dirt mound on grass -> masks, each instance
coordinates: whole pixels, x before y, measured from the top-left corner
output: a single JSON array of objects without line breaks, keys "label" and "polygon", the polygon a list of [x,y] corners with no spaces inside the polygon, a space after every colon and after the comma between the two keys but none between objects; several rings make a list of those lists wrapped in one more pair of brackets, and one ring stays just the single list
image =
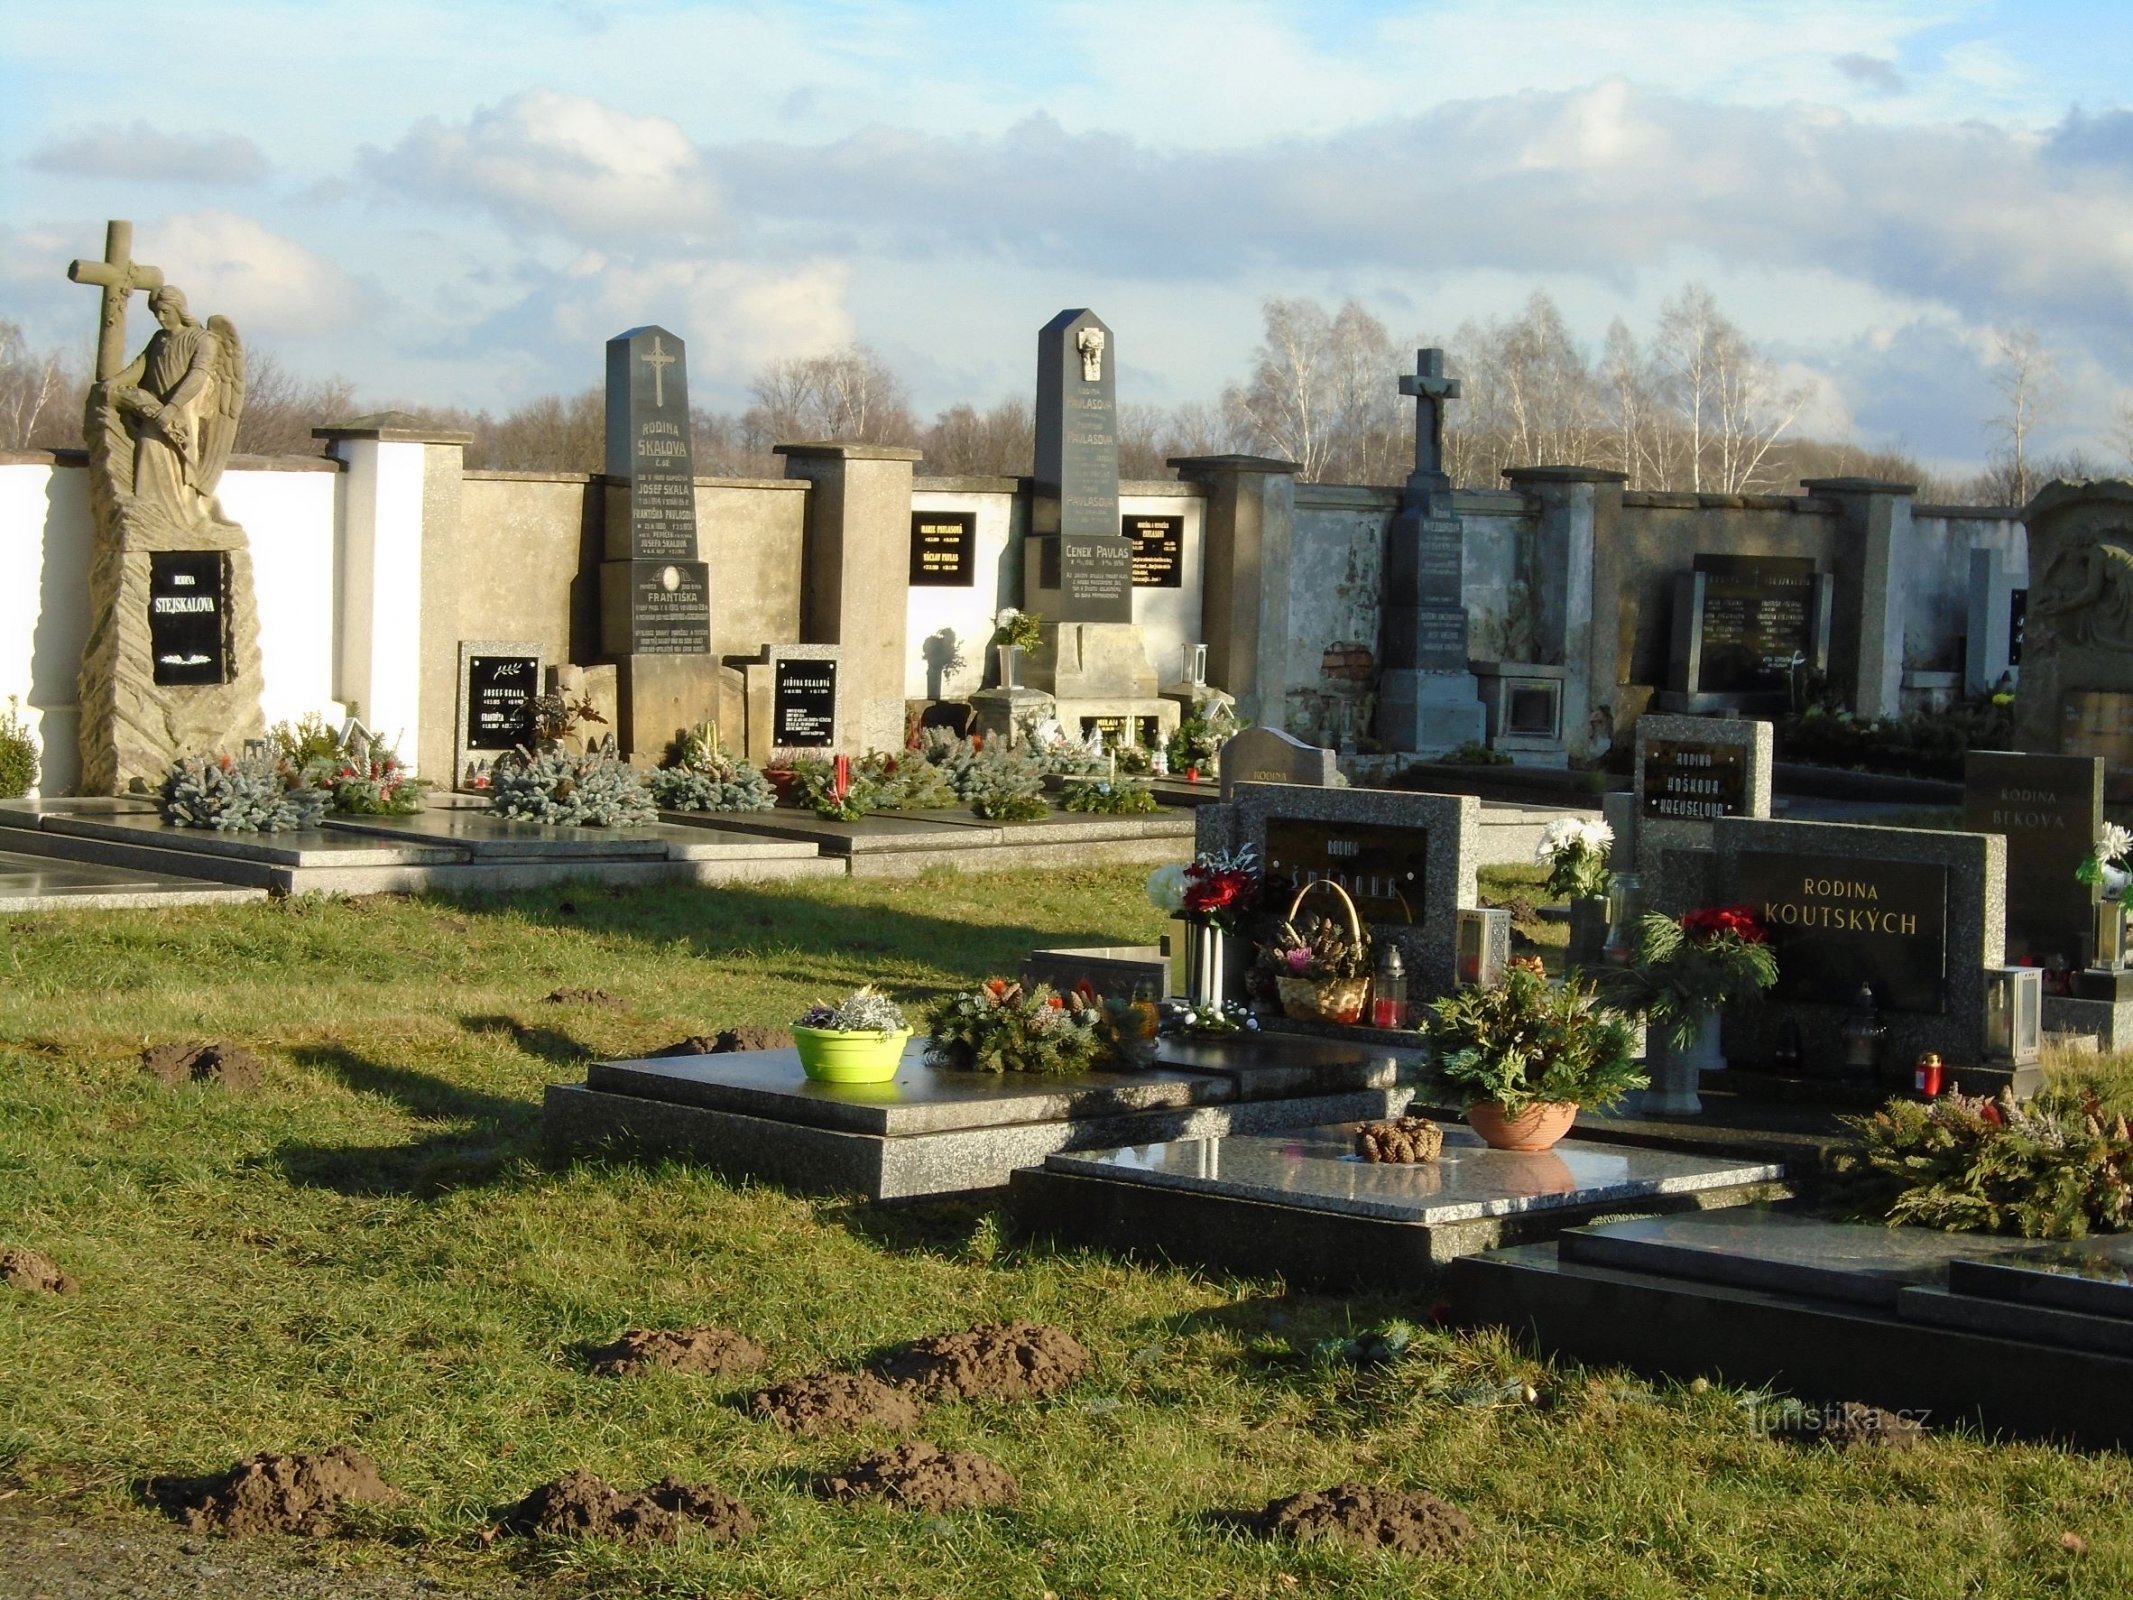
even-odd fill
[{"label": "dirt mound on grass", "polygon": [[157,1480],[152,1489],[167,1511],[191,1532],[215,1531],[235,1538],[273,1533],[329,1534],[337,1530],[340,1511],[349,1504],[389,1502],[399,1497],[380,1477],[372,1459],[348,1447],[338,1445],[317,1453],[263,1453],[236,1464],[224,1473],[203,1478]]},{"label": "dirt mound on grass", "polygon": [[627,1002],[601,988],[563,987],[553,990],[545,996],[544,1003],[554,1005],[590,1005],[615,1009],[626,1008]]},{"label": "dirt mound on grass", "polygon": [[141,1067],[166,1087],[175,1087],[187,1082],[213,1083],[231,1092],[249,1092],[259,1084],[263,1070],[261,1061],[245,1048],[219,1041],[201,1045],[159,1044],[142,1051]]},{"label": "dirt mound on grass", "polygon": [[836,1434],[871,1426],[902,1433],[916,1426],[924,1410],[920,1402],[902,1390],[863,1373],[822,1372],[772,1385],[751,1396],[752,1413],[788,1431],[813,1436]]},{"label": "dirt mound on grass", "polygon": [[740,1502],[709,1484],[684,1484],[670,1478],[631,1494],[616,1489],[594,1474],[580,1468],[535,1488],[502,1519],[513,1531],[536,1536],[600,1538],[627,1544],[674,1544],[685,1529],[720,1543],[733,1543],[754,1533],[757,1520]]},{"label": "dirt mound on grass", "polygon": [[1402,1554],[1443,1557],[1456,1555],[1472,1534],[1471,1522],[1461,1510],[1423,1491],[1377,1490],[1359,1483],[1345,1482],[1322,1491],[1311,1491],[1270,1501],[1261,1516],[1260,1526],[1267,1535],[1302,1541],[1326,1539],[1363,1550],[1388,1549]]},{"label": "dirt mound on grass", "polygon": [[1088,1351],[1071,1335],[1056,1326],[1019,1321],[981,1324],[962,1332],[940,1334],[920,1339],[880,1359],[875,1366],[885,1380],[916,1391],[929,1400],[1015,1400],[1046,1397],[1062,1391],[1080,1379],[1092,1364]]},{"label": "dirt mound on grass", "polygon": [[927,1513],[941,1513],[969,1508],[1013,1505],[1020,1493],[1015,1478],[996,1462],[970,1451],[949,1452],[922,1441],[913,1441],[879,1452],[819,1481],[821,1493],[842,1501],[868,1496],[889,1499],[906,1508]]},{"label": "dirt mound on grass", "polygon": [[1855,1400],[1808,1410],[1786,1420],[1772,1431],[1779,1438],[1796,1444],[1828,1443],[1841,1450],[1869,1448],[1900,1450],[1913,1448],[1924,1440],[1927,1431],[1919,1421],[1902,1413],[1887,1411]]},{"label": "dirt mound on grass", "polygon": [[717,1034],[691,1036],[653,1054],[660,1057],[743,1052],[791,1048],[795,1039],[787,1029],[769,1026],[744,1025],[723,1030]]},{"label": "dirt mound on grass", "polygon": [[711,1325],[682,1329],[630,1329],[612,1343],[590,1352],[591,1372],[605,1376],[633,1376],[655,1368],[693,1375],[717,1375],[751,1371],[763,1365],[767,1355],[759,1345],[732,1331]]},{"label": "dirt mound on grass", "polygon": [[1424,1117],[1405,1115],[1390,1120],[1367,1122],[1358,1127],[1355,1137],[1356,1154],[1366,1163],[1418,1164],[1434,1161],[1441,1151],[1444,1135],[1441,1126]]},{"label": "dirt mound on grass", "polygon": [[78,1292],[79,1282],[64,1271],[46,1254],[27,1248],[10,1246],[0,1249],[0,1282],[11,1288],[31,1292],[71,1294]]}]

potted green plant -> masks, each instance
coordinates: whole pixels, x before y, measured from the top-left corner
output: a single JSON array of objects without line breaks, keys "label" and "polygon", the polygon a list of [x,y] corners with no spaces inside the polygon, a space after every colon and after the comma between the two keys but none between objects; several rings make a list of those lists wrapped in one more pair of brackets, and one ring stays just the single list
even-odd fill
[{"label": "potted green plant", "polygon": [[1460,1092],[1468,1123],[1491,1147],[1522,1151],[1547,1150],[1569,1131],[1580,1108],[1605,1109],[1646,1082],[1634,1059],[1634,1034],[1629,1024],[1600,1004],[1594,985],[1577,978],[1551,984],[1536,957],[1514,959],[1502,985],[1461,989],[1430,1003],[1424,1031],[1435,1072]]},{"label": "potted green plant", "polygon": [[893,1079],[912,1034],[900,1006],[870,986],[860,987],[835,1007],[815,1003],[791,1027],[803,1068],[809,1079],[831,1083],[878,1083]]},{"label": "potted green plant", "polygon": [[1735,905],[1691,910],[1676,918],[1649,912],[1639,921],[1631,961],[1601,973],[1601,991],[1609,1006],[1644,1017],[1656,1083],[1643,1108],[1656,1115],[1696,1115],[1702,1110],[1696,1086],[1699,1072],[1725,1066],[1718,1039],[1720,1009],[1758,996],[1777,981],[1777,964],[1761,922],[1750,906]]}]

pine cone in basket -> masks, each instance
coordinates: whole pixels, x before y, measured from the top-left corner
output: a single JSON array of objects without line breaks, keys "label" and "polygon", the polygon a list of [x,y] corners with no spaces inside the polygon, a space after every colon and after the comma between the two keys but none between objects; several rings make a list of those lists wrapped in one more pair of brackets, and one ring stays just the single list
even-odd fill
[{"label": "pine cone in basket", "polygon": [[1435,1161],[1442,1147],[1444,1135],[1441,1127],[1423,1116],[1404,1115],[1395,1119],[1365,1123],[1359,1127],[1355,1136],[1356,1152],[1364,1162],[1413,1164]]}]

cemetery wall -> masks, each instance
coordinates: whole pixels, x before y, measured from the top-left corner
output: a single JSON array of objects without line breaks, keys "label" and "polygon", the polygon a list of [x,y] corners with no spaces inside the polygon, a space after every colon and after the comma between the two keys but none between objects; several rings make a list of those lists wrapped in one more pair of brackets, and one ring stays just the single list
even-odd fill
[{"label": "cemetery wall", "polygon": [[1963,669],[1963,639],[1968,627],[1970,552],[1983,548],[2001,552],[2011,573],[2026,586],[2029,543],[2020,508],[1917,506],[1913,507],[1911,555],[1906,563],[1905,666],[1944,673]]}]

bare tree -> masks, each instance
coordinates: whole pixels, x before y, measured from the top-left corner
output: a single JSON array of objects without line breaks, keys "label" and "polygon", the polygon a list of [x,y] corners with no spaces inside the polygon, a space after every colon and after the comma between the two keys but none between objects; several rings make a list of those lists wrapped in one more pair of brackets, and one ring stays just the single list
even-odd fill
[{"label": "bare tree", "polygon": [[2009,497],[2005,503],[2025,505],[2034,489],[2029,447],[2032,430],[2055,412],[2058,401],[2055,354],[2043,345],[2034,327],[2024,325],[1996,331],[1993,336],[1993,386],[2003,400],[2003,409],[1989,420],[1988,432],[2002,443],[1995,454]]},{"label": "bare tree", "polygon": [[981,413],[969,404],[959,404],[940,413],[920,441],[927,471],[937,475],[1021,476],[1032,472],[1034,459],[1034,414],[1029,400],[1008,396]]},{"label": "bare tree", "polygon": [[1727,493],[1745,493],[1763,480],[1771,447],[1796,418],[1812,394],[1811,386],[1782,387],[1774,367],[1721,311],[1707,286],[1691,282],[1662,305],[1654,349],[1655,364],[1662,377],[1662,395],[1673,407],[1675,425],[1682,430],[1687,483],[1668,486]]},{"label": "bare tree", "polygon": [[0,318],[0,449],[20,450],[62,448],[80,445],[83,386],[56,351],[31,352],[20,324]]},{"label": "bare tree", "polygon": [[1395,481],[1406,474],[1399,445],[1398,355],[1382,323],[1352,299],[1331,316],[1315,301],[1276,299],[1263,304],[1263,340],[1248,381],[1225,389],[1222,404],[1232,432],[1258,450],[1296,461],[1301,480]]},{"label": "bare tree", "polygon": [[856,342],[828,355],[772,361],[758,372],[750,387],[756,402],[742,418],[744,431],[760,449],[779,443],[832,439],[850,442],[912,444],[919,432],[902,383],[874,351]]},{"label": "bare tree", "polygon": [[321,448],[310,432],[316,426],[347,419],[354,411],[354,384],[340,375],[318,380],[301,378],[287,369],[275,355],[254,345],[245,351],[245,393],[234,448],[239,453],[259,455],[317,455]]},{"label": "bare tree", "polygon": [[1555,303],[1545,292],[1535,291],[1518,318],[1462,331],[1466,370],[1474,375],[1465,399],[1466,426],[1477,432],[1477,453],[1492,457],[1499,473],[1504,466],[1581,464],[1592,460],[1598,448],[1599,414],[1593,378]]}]

